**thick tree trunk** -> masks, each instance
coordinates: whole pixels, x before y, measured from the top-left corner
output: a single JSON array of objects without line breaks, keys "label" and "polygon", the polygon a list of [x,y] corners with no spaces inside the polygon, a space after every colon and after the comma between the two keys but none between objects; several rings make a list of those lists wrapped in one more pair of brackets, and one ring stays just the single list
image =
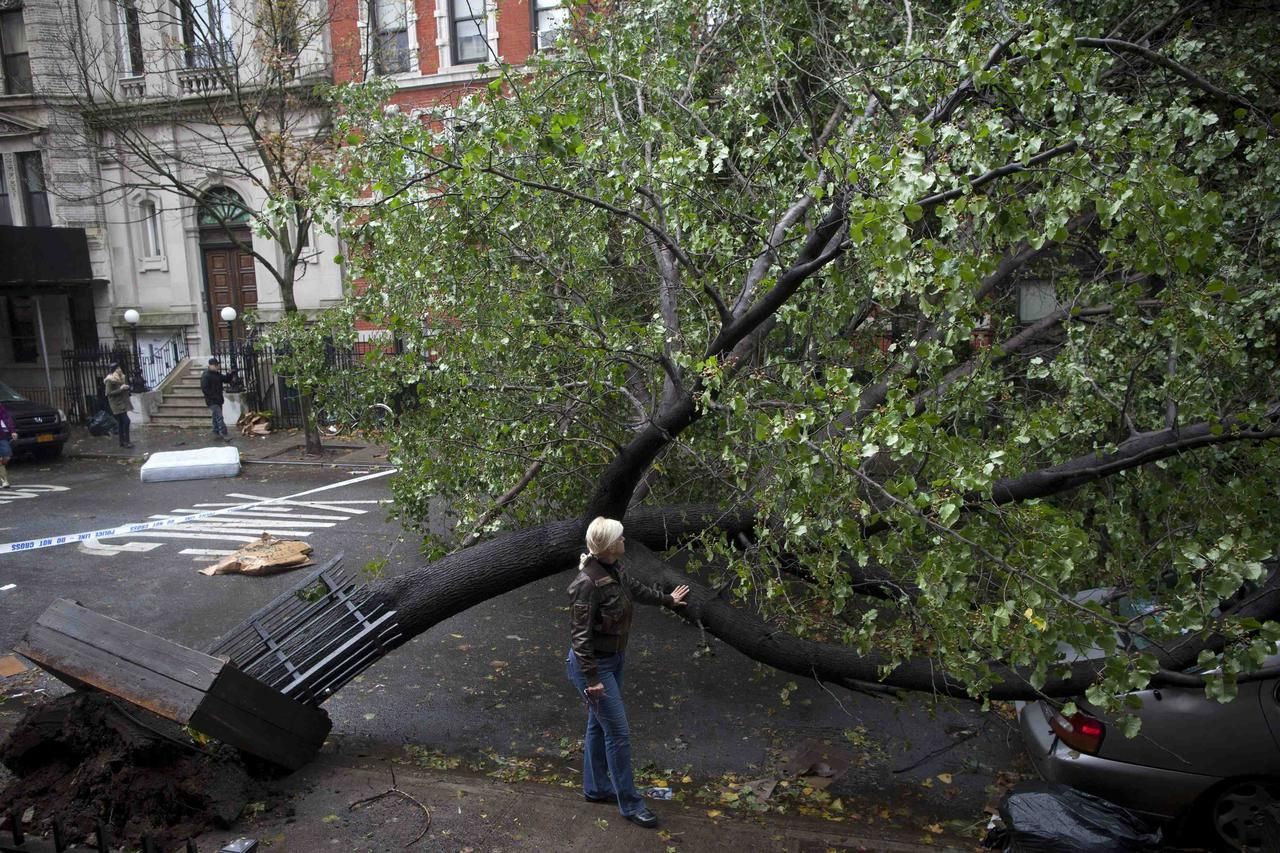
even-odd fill
[{"label": "thick tree trunk", "polygon": [[[949,674],[932,659],[915,659],[890,667],[890,660],[876,651],[863,655],[850,647],[820,643],[796,637],[721,598],[717,593],[663,561],[652,549],[664,550],[714,526],[731,535],[750,527],[750,514],[727,514],[710,506],[638,508],[625,516],[629,569],[638,577],[669,590],[684,583],[692,589],[682,616],[754,660],[796,675],[859,690],[928,692],[960,698],[1004,700],[1078,696],[1097,679],[1102,660],[1076,663],[1038,689],[1031,686],[1030,673],[997,661],[990,663],[1000,683],[971,696],[969,687]],[[539,579],[576,568],[588,519],[568,519],[506,534],[373,586],[373,601],[397,612],[400,639],[394,645],[401,645],[441,621],[479,603]],[[1203,681],[1178,672],[1194,661],[1201,648],[1221,649],[1221,636],[1193,636],[1158,657],[1164,670],[1153,679],[1156,684],[1195,684]],[[1235,611],[1236,615],[1264,619],[1280,616],[1280,568],[1275,568],[1261,588]]]},{"label": "thick tree trunk", "polygon": [[[545,577],[577,568],[583,545],[588,518],[558,521],[510,533],[455,553],[403,575],[372,585],[372,602],[396,611],[401,645],[446,618],[489,599]],[[625,516],[627,543],[665,549],[714,525],[732,532],[750,523],[749,515],[728,515],[714,506],[686,506],[657,509],[637,508]]]},{"label": "thick tree trunk", "polygon": [[300,395],[300,406],[304,429],[305,455],[312,456],[321,456],[323,452],[320,432],[315,419],[315,411],[311,394],[305,392]]}]

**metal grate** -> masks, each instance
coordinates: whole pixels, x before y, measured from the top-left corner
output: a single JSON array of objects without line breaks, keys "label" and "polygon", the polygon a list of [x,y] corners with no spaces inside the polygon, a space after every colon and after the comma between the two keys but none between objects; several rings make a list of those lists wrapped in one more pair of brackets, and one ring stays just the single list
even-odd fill
[{"label": "metal grate", "polygon": [[[369,589],[338,568],[343,555],[338,555],[248,618],[207,653],[227,657],[241,671],[296,700],[317,706],[388,651],[388,645],[400,637],[394,611],[370,603]],[[318,596],[305,594],[319,586]]]}]

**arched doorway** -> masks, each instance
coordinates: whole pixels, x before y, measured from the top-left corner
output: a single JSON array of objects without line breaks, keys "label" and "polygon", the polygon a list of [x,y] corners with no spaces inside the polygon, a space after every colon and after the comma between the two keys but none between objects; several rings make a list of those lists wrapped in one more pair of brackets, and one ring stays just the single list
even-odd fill
[{"label": "arched doorway", "polygon": [[226,340],[228,333],[227,324],[221,320],[221,310],[228,305],[237,311],[236,336],[243,336],[243,316],[246,310],[256,307],[258,299],[254,258],[249,250],[252,245],[252,233],[248,225],[251,213],[240,195],[228,187],[212,187],[202,196],[197,213],[197,219],[206,295],[206,308],[214,342]]}]

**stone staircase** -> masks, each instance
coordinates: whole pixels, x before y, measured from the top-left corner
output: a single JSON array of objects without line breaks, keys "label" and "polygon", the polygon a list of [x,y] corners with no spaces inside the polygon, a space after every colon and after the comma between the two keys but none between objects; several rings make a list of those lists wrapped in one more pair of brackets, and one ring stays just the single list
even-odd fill
[{"label": "stone staircase", "polygon": [[185,366],[179,367],[164,385],[163,400],[159,407],[151,416],[151,423],[157,426],[174,427],[200,427],[210,429],[210,413],[204,402],[200,387],[200,378],[204,367],[196,360],[190,360]]}]

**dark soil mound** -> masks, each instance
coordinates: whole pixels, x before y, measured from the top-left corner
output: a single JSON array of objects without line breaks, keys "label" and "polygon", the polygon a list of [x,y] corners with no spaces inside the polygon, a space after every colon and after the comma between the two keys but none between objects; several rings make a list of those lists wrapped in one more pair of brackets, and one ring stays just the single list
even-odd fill
[{"label": "dark soil mound", "polygon": [[225,828],[237,819],[246,803],[263,791],[254,774],[236,750],[217,744],[197,745],[182,726],[97,692],[77,692],[32,709],[0,746],[0,761],[18,777],[0,793],[0,814],[35,809],[30,834],[47,833],[54,818],[61,819],[71,841],[89,836],[98,818],[107,821],[116,842],[138,843],[143,835],[151,835],[162,849],[168,849],[212,827]]}]

